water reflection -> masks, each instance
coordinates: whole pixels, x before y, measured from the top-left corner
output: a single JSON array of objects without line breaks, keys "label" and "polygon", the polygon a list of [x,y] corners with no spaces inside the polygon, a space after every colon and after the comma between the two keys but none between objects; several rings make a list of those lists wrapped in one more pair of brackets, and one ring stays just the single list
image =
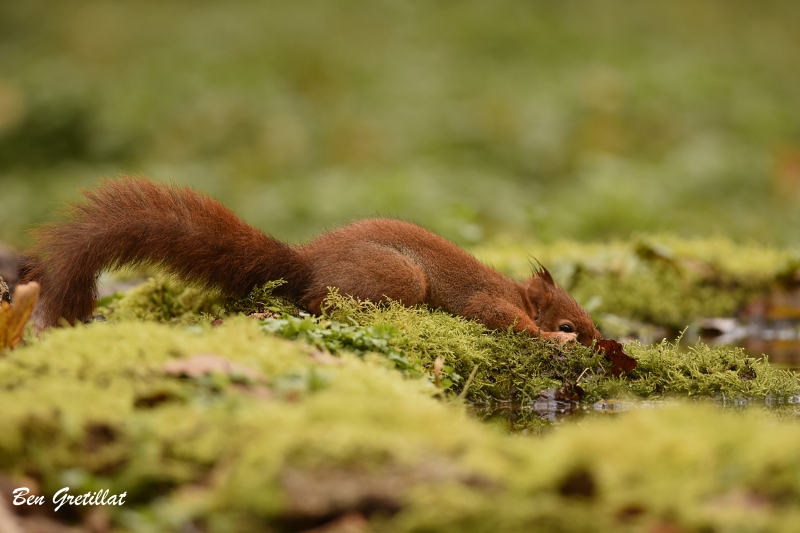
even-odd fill
[{"label": "water reflection", "polygon": [[639,400],[602,400],[592,403],[575,401],[553,400],[552,395],[546,394],[532,402],[522,403],[502,400],[471,405],[468,410],[481,421],[495,425],[514,433],[522,434],[541,435],[559,424],[580,422],[590,417],[611,416],[634,410],[651,409],[659,409],[676,405],[682,402],[704,403],[728,410],[765,409],[779,418],[800,418],[800,396],[726,399],[718,398]]},{"label": "water reflection", "polygon": [[551,394],[546,393],[535,401],[523,403],[508,401],[497,401],[471,405],[469,409],[479,420],[494,424],[514,433],[529,434],[541,434],[553,426],[567,421],[574,422],[588,417],[613,415],[635,409],[656,409],[675,404],[674,400],[603,400],[591,403],[553,399]]},{"label": "water reflection", "polygon": [[700,339],[710,344],[719,344],[723,343],[744,348],[748,355],[758,358],[766,355],[770,363],[780,367],[794,370],[800,372],[800,321],[795,319],[773,320],[756,320],[747,322],[732,318],[716,318],[704,320],[700,323],[699,330]]}]

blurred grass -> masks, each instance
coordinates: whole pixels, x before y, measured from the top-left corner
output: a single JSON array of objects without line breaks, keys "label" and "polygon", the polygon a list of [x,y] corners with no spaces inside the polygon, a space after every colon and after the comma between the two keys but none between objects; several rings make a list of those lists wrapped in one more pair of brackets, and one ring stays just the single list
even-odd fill
[{"label": "blurred grass", "polygon": [[573,2],[425,2],[343,0],[254,2],[33,0],[0,3],[0,240],[26,245],[25,227],[50,217],[53,209],[102,176],[141,172],[155,179],[189,183],[218,197],[252,223],[280,237],[296,240],[357,216],[396,215],[417,221],[461,243],[476,243],[502,235],[542,240],[624,238],[638,232],[672,232],[684,235],[718,235],[782,246],[798,246],[800,214],[800,31],[800,4],[792,0],[664,1],[581,0]]}]

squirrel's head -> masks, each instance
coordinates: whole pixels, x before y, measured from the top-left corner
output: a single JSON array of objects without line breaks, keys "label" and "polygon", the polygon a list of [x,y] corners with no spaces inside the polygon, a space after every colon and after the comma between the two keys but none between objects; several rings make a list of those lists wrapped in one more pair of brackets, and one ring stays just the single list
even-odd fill
[{"label": "squirrel's head", "polygon": [[548,271],[539,264],[527,285],[526,292],[532,311],[531,316],[541,331],[554,332],[575,333],[579,343],[589,346],[595,340],[601,340],[602,336],[595,326],[587,311],[576,302],[569,294],[556,284]]}]

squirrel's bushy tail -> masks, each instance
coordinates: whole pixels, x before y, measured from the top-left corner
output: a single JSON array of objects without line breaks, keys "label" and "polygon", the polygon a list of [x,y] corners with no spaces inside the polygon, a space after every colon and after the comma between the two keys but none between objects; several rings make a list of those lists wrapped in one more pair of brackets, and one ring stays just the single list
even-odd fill
[{"label": "squirrel's bushy tail", "polygon": [[143,178],[124,178],[104,181],[97,189],[83,192],[88,201],[71,206],[66,221],[43,225],[34,232],[36,243],[20,266],[21,282],[36,281],[41,284],[40,300],[34,315],[39,326],[54,326],[62,317],[71,323],[91,315],[96,295],[96,281],[101,271],[128,265],[150,264],[163,266],[183,279],[220,289],[224,295],[242,297],[254,287],[275,279],[284,279],[287,283],[279,288],[281,293],[300,298],[309,280],[308,270],[291,247],[251,227],[214,199],[185,187],[157,184]]}]

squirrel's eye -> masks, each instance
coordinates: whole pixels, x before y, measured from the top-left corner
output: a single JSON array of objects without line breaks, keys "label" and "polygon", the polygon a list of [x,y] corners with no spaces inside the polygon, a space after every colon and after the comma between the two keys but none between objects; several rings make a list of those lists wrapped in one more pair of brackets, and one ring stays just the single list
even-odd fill
[{"label": "squirrel's eye", "polygon": [[559,327],[559,331],[563,332],[570,333],[574,331],[573,327],[569,324],[565,323],[566,324],[561,324]]}]

